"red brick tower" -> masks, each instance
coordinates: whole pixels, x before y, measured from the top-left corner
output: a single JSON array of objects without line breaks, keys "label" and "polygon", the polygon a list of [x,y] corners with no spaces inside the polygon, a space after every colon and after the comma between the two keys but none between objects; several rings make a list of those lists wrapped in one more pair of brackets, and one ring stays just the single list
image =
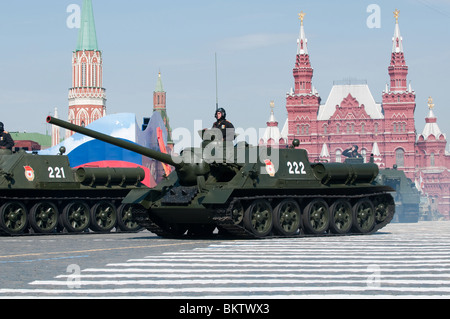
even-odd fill
[{"label": "red brick tower", "polygon": [[[72,64],[72,87],[69,92],[69,122],[82,126],[86,126],[98,119],[106,115],[106,95],[103,87],[103,67],[102,52],[98,48],[94,18],[92,4],[92,0],[84,0],[81,18],[81,26],[79,32],[77,47],[73,53]],[[71,136],[74,132],[66,132],[66,137]]]},{"label": "red brick tower", "polygon": [[440,213],[448,220],[450,216],[450,154],[446,155],[445,151],[447,143],[446,136],[440,129],[437,123],[437,118],[433,111],[435,106],[431,97],[428,102],[429,113],[425,120],[426,124],[422,133],[418,136],[417,145],[417,151],[418,155],[417,162],[417,167],[418,179],[422,181],[420,186],[422,190],[429,198],[435,202]]},{"label": "red brick tower", "polygon": [[384,123],[384,134],[385,146],[383,150],[386,166],[391,167],[396,163],[400,169],[401,167],[409,177],[413,176],[415,168],[415,127],[414,114],[416,106],[415,94],[407,84],[408,66],[406,65],[403,47],[403,40],[401,36],[398,20],[400,11],[394,11],[396,21],[391,58],[391,62],[389,67],[390,85],[384,93],[383,91],[382,102],[385,120]]},{"label": "red brick tower", "polygon": [[317,156],[321,153],[317,145],[317,115],[321,100],[318,94],[312,85],[313,71],[310,61],[308,51],[308,44],[305,33],[303,23],[305,15],[302,11],[299,15],[301,22],[300,35],[298,41],[298,47],[295,66],[293,72],[295,83],[295,87],[287,96],[286,108],[287,108],[289,125],[288,132],[288,143],[290,144],[295,139],[299,139],[303,148],[307,150],[310,154]]},{"label": "red brick tower", "polygon": [[167,150],[169,153],[173,153],[174,143],[172,137],[172,130],[170,126],[169,119],[167,112],[166,103],[166,93],[164,90],[162,81],[161,77],[161,73],[159,73],[156,88],[153,94],[153,103],[154,107],[153,111],[156,111],[160,113],[165,125],[167,132]]}]

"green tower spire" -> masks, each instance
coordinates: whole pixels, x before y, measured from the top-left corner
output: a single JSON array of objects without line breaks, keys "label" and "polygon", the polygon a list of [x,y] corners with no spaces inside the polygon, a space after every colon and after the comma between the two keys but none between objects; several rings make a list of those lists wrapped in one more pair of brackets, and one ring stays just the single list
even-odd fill
[{"label": "green tower spire", "polygon": [[161,75],[160,71],[159,74],[156,87],[155,92],[164,92],[161,76]]},{"label": "green tower spire", "polygon": [[78,37],[78,41],[76,51],[80,51],[84,50],[91,51],[97,51],[98,49],[95,24],[92,4],[92,0],[84,0],[82,9],[81,18],[81,24]]}]

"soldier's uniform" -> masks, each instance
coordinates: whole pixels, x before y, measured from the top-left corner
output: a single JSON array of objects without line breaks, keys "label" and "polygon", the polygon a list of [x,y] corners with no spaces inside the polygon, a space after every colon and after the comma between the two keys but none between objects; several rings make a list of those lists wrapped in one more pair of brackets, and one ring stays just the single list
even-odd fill
[{"label": "soldier's uniform", "polygon": [[7,149],[12,150],[13,147],[15,143],[14,142],[11,136],[8,132],[4,131],[4,127],[3,123],[0,122],[0,149]]},{"label": "soldier's uniform", "polygon": [[[226,114],[225,109],[221,108],[216,111],[215,116],[217,120],[213,125],[213,128],[217,128],[221,130],[223,136],[223,140],[228,141],[234,141],[235,129],[232,123],[226,120]],[[222,115],[219,119],[217,113],[221,113]]]}]

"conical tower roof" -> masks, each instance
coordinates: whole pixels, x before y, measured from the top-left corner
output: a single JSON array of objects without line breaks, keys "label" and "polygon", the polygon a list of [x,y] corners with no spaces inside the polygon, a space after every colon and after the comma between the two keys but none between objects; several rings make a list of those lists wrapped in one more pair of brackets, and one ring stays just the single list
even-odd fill
[{"label": "conical tower roof", "polygon": [[81,51],[85,50],[88,51],[98,51],[98,46],[96,32],[94,17],[93,11],[92,0],[84,0],[82,9],[81,18],[81,24],[78,37],[78,41],[76,51]]},{"label": "conical tower roof", "polygon": [[426,124],[422,133],[419,137],[421,136],[425,140],[426,140],[432,135],[436,139],[440,139],[442,135],[444,139],[446,138],[445,134],[443,134],[439,127],[437,123],[437,119],[433,111],[435,104],[433,103],[433,99],[430,97],[428,100],[428,105],[429,111],[428,115],[425,120],[426,120]]}]

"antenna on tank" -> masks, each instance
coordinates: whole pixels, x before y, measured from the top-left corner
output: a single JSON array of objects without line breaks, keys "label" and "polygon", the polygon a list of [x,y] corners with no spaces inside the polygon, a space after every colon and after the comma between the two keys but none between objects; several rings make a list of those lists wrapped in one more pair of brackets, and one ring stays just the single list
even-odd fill
[{"label": "antenna on tank", "polygon": [[218,91],[218,75],[217,58],[217,53],[215,53],[215,68],[216,84],[216,112],[219,108],[219,104]]}]

